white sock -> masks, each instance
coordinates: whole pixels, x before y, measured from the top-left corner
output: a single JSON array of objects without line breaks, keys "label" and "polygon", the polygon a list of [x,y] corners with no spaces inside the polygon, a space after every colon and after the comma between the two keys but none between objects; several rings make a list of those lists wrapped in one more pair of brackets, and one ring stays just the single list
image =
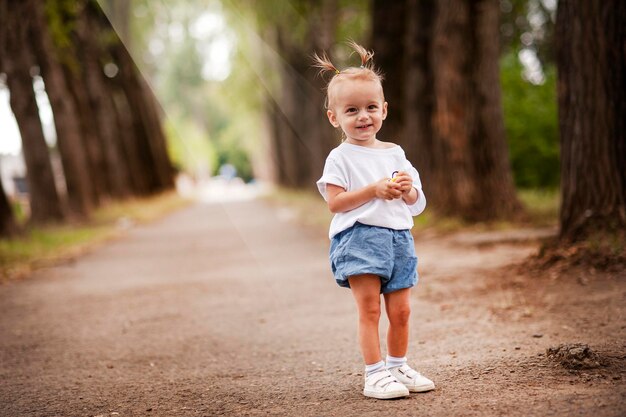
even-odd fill
[{"label": "white sock", "polygon": [[374,373],[382,370],[385,369],[385,364],[382,360],[377,363],[365,366],[365,376],[367,377]]},{"label": "white sock", "polygon": [[386,357],[386,364],[387,368],[399,367],[407,363],[407,358],[405,357],[395,357],[388,355]]}]

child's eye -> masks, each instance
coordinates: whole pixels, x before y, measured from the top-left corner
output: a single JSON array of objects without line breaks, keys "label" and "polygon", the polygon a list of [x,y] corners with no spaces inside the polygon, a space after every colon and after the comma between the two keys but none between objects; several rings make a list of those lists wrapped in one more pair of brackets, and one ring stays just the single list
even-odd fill
[{"label": "child's eye", "polygon": [[346,113],[353,113],[357,111],[357,109],[355,108],[348,108],[346,111]]},{"label": "child's eye", "polygon": [[374,110],[378,109],[378,106],[373,104],[374,105],[370,105],[368,108],[371,110]]}]

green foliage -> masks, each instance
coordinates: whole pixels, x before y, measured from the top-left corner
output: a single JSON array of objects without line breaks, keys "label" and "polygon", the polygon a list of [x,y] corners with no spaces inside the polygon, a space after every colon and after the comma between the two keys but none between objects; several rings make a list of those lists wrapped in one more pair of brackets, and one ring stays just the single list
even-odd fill
[{"label": "green foliage", "polygon": [[[239,175],[245,180],[253,179],[253,161],[269,147],[263,109],[269,94],[280,94],[278,69],[282,61],[274,44],[277,28],[281,29],[286,43],[294,47],[307,43],[312,24],[319,24],[321,3],[298,0],[286,2],[258,2],[250,0],[174,0],[170,2],[152,2],[148,0],[133,0],[128,16],[131,35],[129,43],[133,57],[145,75],[149,77],[159,100],[167,115],[167,132],[169,153],[178,169],[201,175],[206,170],[215,175],[221,164],[230,163],[236,167]],[[333,14],[337,21],[337,38],[341,41],[351,38],[363,41],[370,26],[369,0],[350,1],[341,0]],[[231,39],[235,45],[230,55],[232,71],[225,80],[215,80],[207,75],[207,52],[212,42],[223,41],[223,37]],[[207,14],[220,17],[227,23],[216,33],[207,19]],[[97,0],[110,14],[114,11],[111,1]],[[304,58],[301,65],[308,67],[310,63]]]},{"label": "green foliage", "polygon": [[176,47],[171,49],[170,55],[163,65],[160,76],[163,80],[163,86],[161,90],[165,94],[164,99],[168,101],[178,100],[179,102],[187,99],[190,95],[193,96],[193,89],[196,89],[202,85],[203,81],[201,72],[202,68],[202,62],[196,46],[196,42],[186,33],[182,41]]},{"label": "green foliage", "polygon": [[556,94],[556,75],[553,67],[548,67],[545,73],[545,82],[540,85],[535,85],[524,80],[521,75],[523,68],[515,54],[510,53],[501,58],[501,79],[505,125],[515,183],[520,188],[554,188],[559,186],[559,165],[558,124]]},{"label": "green foliage", "polygon": [[80,2],[73,0],[45,0],[45,11],[48,24],[55,46],[62,49],[72,47],[71,34],[75,28],[77,15],[79,10]]},{"label": "green foliage", "polygon": [[195,176],[204,176],[209,174],[216,169],[218,163],[215,148],[205,131],[190,119],[171,111],[168,115],[165,125],[169,155],[174,165],[178,170],[187,172]]},{"label": "green foliage", "polygon": [[[250,160],[247,151],[240,147],[234,146],[230,146],[228,147],[218,148],[218,164],[221,166],[228,163],[234,166],[237,171],[237,176],[241,178],[246,182],[253,180],[253,174]],[[214,173],[217,174],[219,170]]]},{"label": "green foliage", "polygon": [[[221,42],[234,36],[231,24],[221,29],[211,26],[212,19],[226,18],[222,2],[214,0],[177,0],[167,3],[144,0],[135,0],[131,6],[130,23],[134,56],[153,82],[157,96],[167,115],[166,130],[170,157],[178,169],[200,177],[216,174],[222,164],[229,163],[237,167],[238,175],[247,180],[252,179],[252,169],[249,155],[259,137],[249,134],[260,130],[258,123],[251,125],[251,120],[259,120],[244,104],[248,101],[258,102],[258,81],[252,79],[250,71],[241,70],[249,67],[238,53],[232,58],[237,68],[226,80],[220,81],[212,79],[209,73],[215,63],[207,60],[206,52],[214,42]],[[239,16],[249,11],[241,1],[225,5],[237,9]],[[271,8],[294,9],[290,4],[275,4]],[[244,40],[248,27],[242,23],[240,35]]]},{"label": "green foliage", "polygon": [[72,33],[75,30],[77,17],[82,3],[75,0],[46,0],[44,5],[45,15],[52,40],[61,61],[69,67],[74,69],[78,64],[73,49]]},{"label": "green foliage", "polygon": [[227,0],[225,3],[226,10],[237,18],[246,20],[252,23],[259,32],[267,32],[268,30],[287,29],[289,34],[289,42],[295,44],[304,44],[308,31],[310,13],[310,9],[315,7],[315,3],[305,0],[279,1],[270,1],[260,2],[252,0]]},{"label": "green foliage", "polygon": [[[339,0],[338,20],[336,36],[337,42],[341,43],[351,39],[364,45],[368,45],[371,28],[371,2],[362,0]],[[338,53],[342,60],[346,58],[345,53],[351,53],[350,49],[343,45],[339,48],[335,47],[334,52]],[[344,57],[341,55],[343,50]]]},{"label": "green foliage", "polygon": [[252,167],[249,155],[250,151],[246,142],[241,140],[242,134],[241,124],[231,124],[228,129],[224,130],[219,138],[215,143],[218,163],[215,167],[213,174],[217,174],[220,166],[227,163],[233,165],[237,171],[237,176],[248,182],[254,178]]}]

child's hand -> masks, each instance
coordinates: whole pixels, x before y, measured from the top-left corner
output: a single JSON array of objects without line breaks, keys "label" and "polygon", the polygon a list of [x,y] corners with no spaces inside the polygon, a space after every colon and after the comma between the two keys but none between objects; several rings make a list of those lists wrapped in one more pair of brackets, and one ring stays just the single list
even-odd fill
[{"label": "child's hand", "polygon": [[391,200],[399,198],[402,196],[401,185],[387,178],[384,178],[376,183],[376,189],[375,187],[376,197],[378,198],[387,200]]},{"label": "child's hand", "polygon": [[399,190],[405,195],[409,193],[413,187],[413,180],[411,176],[407,173],[401,170],[391,181],[399,185]]}]

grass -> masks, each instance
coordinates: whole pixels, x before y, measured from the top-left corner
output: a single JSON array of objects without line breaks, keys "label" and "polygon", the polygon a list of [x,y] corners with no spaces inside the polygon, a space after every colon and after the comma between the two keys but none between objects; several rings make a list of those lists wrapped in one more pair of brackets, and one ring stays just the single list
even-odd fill
[{"label": "grass", "polygon": [[554,226],[558,223],[558,219],[560,203],[560,195],[558,189],[550,190],[527,189],[525,190],[518,190],[518,196],[524,207],[529,218],[529,222],[536,227],[547,227]]},{"label": "grass", "polygon": [[95,210],[86,222],[28,228],[18,237],[12,239],[0,238],[0,281],[25,275],[38,267],[52,264],[61,260],[73,257],[81,253],[97,244],[120,234],[132,224],[150,222],[188,204],[189,200],[183,198],[173,191],[146,198],[134,199],[110,203]]}]

